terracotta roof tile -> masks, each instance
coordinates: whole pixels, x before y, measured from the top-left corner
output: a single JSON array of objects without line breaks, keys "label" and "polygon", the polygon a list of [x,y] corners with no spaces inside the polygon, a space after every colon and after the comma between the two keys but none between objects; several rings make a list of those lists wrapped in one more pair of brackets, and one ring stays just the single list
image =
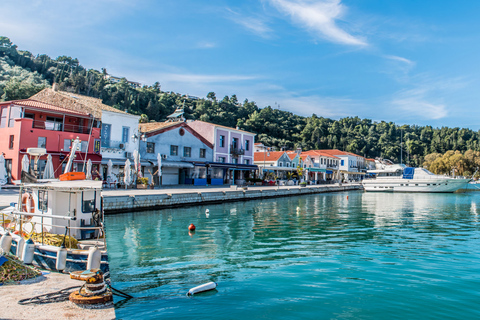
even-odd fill
[{"label": "terracotta roof tile", "polygon": [[161,129],[169,127],[175,125],[177,125],[181,122],[152,122],[148,123],[140,123],[139,126],[141,132],[147,133]]},{"label": "terracotta roof tile", "polygon": [[84,117],[89,117],[89,113],[81,110],[77,111],[73,111],[69,109],[43,102],[29,99],[22,99],[24,100],[20,100],[8,101],[1,104],[9,103],[20,106],[29,107],[39,109],[49,110],[61,113],[65,113]]},{"label": "terracotta roof tile", "polygon": [[255,152],[254,155],[254,161],[259,161],[257,162],[264,161],[276,161],[286,152],[282,151],[269,151],[265,152]]},{"label": "terracotta roof tile", "polygon": [[55,91],[49,88],[46,88],[30,98],[31,99],[62,107],[74,111],[79,112],[83,111],[92,114],[96,119],[101,119],[102,113],[103,110],[113,112],[128,114],[127,113],[107,105],[103,104],[101,99],[86,96],[62,91]]}]

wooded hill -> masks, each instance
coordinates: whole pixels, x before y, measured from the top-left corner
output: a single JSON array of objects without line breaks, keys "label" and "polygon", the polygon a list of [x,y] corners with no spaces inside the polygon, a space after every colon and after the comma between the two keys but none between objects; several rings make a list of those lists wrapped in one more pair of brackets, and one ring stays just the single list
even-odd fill
[{"label": "wooded hill", "polygon": [[391,122],[375,122],[371,120],[352,117],[335,120],[315,115],[304,117],[268,106],[261,108],[251,101],[238,102],[236,95],[228,96],[218,99],[213,92],[207,93],[206,98],[196,99],[178,93],[161,91],[159,82],[136,89],[129,85],[125,78],[114,84],[105,79],[106,70],[85,69],[75,58],[60,56],[54,59],[46,55],[34,55],[27,51],[20,50],[6,37],[0,37],[0,96],[3,101],[27,98],[55,82],[59,84],[59,89],[99,98],[106,104],[142,116],[141,121],[164,121],[167,115],[172,113],[177,105],[182,105],[185,100],[185,116],[190,119],[197,119],[231,127],[237,127],[257,134],[256,141],[279,149],[283,147],[292,149],[300,146],[303,150],[316,149],[339,149],[355,153],[370,158],[380,157],[399,162],[401,141],[403,140],[403,162],[416,166],[421,165],[428,154],[443,154],[449,150],[456,150],[463,153],[468,150],[480,151],[479,139],[480,133],[469,129],[408,125],[399,126]]}]

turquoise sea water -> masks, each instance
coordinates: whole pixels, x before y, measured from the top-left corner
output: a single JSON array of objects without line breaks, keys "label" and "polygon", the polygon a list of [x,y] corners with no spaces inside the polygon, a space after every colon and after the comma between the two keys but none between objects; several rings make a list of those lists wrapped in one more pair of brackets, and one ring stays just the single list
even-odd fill
[{"label": "turquoise sea water", "polygon": [[[476,319],[480,318],[480,192],[461,194],[393,194],[350,192],[232,203],[106,216],[107,240],[113,286],[134,296],[130,301],[115,297],[117,319]],[[192,297],[186,297],[188,289],[210,281],[218,282],[217,290]],[[189,235],[188,227],[191,222],[197,226],[196,232]],[[207,219],[205,211],[208,207],[210,214]]]}]

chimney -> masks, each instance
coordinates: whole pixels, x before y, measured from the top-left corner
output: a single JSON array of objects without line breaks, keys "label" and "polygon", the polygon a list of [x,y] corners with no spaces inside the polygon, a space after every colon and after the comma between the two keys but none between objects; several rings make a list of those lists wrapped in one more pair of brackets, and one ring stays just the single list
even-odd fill
[{"label": "chimney", "polygon": [[299,154],[303,153],[302,152],[302,148],[300,147],[299,147],[296,149],[296,153]]},{"label": "chimney", "polygon": [[56,92],[57,90],[58,92],[58,84],[57,83],[53,83],[52,88],[52,90]]}]

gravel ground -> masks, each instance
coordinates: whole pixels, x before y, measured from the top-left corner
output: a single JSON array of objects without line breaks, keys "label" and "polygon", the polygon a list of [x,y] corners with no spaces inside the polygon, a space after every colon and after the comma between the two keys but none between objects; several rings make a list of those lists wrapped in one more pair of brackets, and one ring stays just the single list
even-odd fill
[{"label": "gravel ground", "polygon": [[18,301],[24,299],[61,290],[69,287],[82,285],[84,281],[73,280],[66,274],[52,273],[48,273],[34,279],[25,280],[18,284],[12,284],[0,286],[0,319],[59,319],[100,319],[104,320],[115,319],[115,313],[113,305],[108,306],[101,309],[85,309],[77,306],[69,301],[59,302],[44,304],[35,304],[19,305]]}]

